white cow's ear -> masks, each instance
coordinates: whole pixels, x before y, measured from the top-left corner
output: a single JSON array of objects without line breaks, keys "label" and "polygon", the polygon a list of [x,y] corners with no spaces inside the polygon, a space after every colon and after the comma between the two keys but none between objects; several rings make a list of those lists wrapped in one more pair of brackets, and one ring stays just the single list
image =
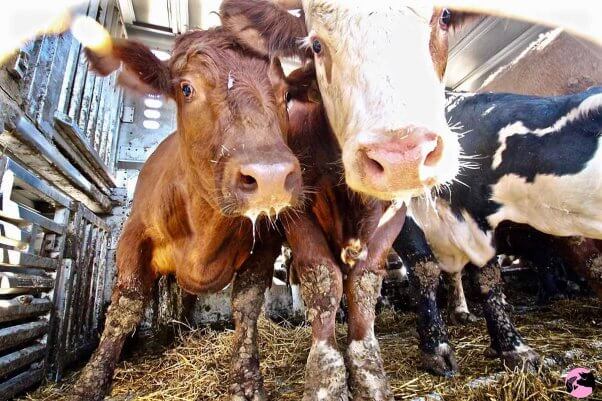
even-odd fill
[{"label": "white cow's ear", "polygon": [[301,40],[307,36],[307,30],[303,13],[300,17],[293,15],[284,8],[272,1],[266,0],[224,0],[221,6],[220,11],[223,26],[233,34],[239,43],[263,55],[273,57],[297,57],[305,59],[311,56],[310,51],[301,47]]}]

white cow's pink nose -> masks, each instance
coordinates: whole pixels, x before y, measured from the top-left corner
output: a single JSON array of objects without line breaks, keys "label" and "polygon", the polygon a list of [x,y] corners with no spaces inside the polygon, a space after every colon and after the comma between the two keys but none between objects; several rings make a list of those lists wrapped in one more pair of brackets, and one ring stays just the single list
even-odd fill
[{"label": "white cow's pink nose", "polygon": [[360,177],[363,177],[364,184],[379,192],[398,192],[416,189],[433,184],[428,182],[422,182],[420,175],[421,166],[433,166],[441,159],[443,152],[443,142],[440,136],[424,128],[411,126],[399,131],[385,135],[367,135],[359,137],[356,159]]}]

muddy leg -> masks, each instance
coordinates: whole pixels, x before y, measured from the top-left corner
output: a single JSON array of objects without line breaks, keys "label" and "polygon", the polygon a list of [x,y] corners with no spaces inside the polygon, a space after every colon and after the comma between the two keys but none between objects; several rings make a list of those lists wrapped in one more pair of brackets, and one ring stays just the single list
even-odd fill
[{"label": "muddy leg", "polygon": [[432,260],[423,260],[408,268],[409,277],[413,288],[418,289],[419,293],[417,313],[418,319],[419,346],[421,351],[421,362],[424,369],[434,374],[449,377],[458,372],[458,367],[453,350],[450,344],[446,326],[442,318],[437,301],[437,293],[440,280],[440,270],[438,264]]},{"label": "muddy leg", "polygon": [[126,338],[136,327],[143,317],[144,307],[150,295],[155,276],[147,269],[151,253],[150,243],[140,239],[140,235],[128,226],[122,235],[117,252],[118,280],[112,296],[112,301],[107,313],[104,330],[98,347],[80,375],[73,391],[72,400],[91,401],[103,400],[109,389],[113,374]]},{"label": "muddy leg", "polygon": [[539,355],[530,347],[524,341],[514,326],[508,314],[502,290],[501,273],[496,257],[481,268],[475,267],[470,267],[469,272],[477,287],[483,303],[483,309],[492,343],[491,347],[500,357],[507,367],[511,369],[524,366],[526,369],[533,370],[539,366]]},{"label": "muddy leg", "polygon": [[306,215],[300,215],[293,222],[285,225],[287,239],[291,247],[293,258],[293,268],[301,284],[301,292],[304,300],[307,317],[312,326],[312,344],[306,365],[303,401],[348,401],[348,395],[345,364],[342,354],[338,351],[335,336],[335,325],[336,313],[342,297],[342,273],[334,258],[325,238],[321,230],[313,219]]},{"label": "muddy leg", "polygon": [[449,298],[450,320],[455,324],[460,325],[472,323],[476,322],[478,320],[476,316],[471,313],[467,304],[462,281],[462,271],[446,274],[451,291],[448,294]]},{"label": "muddy leg", "polygon": [[342,295],[342,273],[333,261],[325,261],[305,266],[297,266],[302,287],[302,295],[306,305],[307,317],[312,326],[312,344],[307,361],[305,376],[305,386],[303,401],[318,401],[323,400],[344,401],[348,400],[345,363],[342,354],[338,351],[335,336],[335,326],[336,314]]},{"label": "muddy leg", "polygon": [[393,399],[392,395],[384,369],[379,346],[374,331],[375,305],[380,294],[383,272],[364,268],[359,264],[349,275],[345,282],[345,292],[348,302],[348,344],[349,342],[346,358],[349,371],[349,383],[351,398],[355,401],[374,400],[381,401]]},{"label": "muddy leg", "polygon": [[400,234],[394,243],[394,248],[400,256],[408,270],[408,275],[413,289],[418,292],[418,304],[417,308],[418,322],[419,345],[421,352],[421,362],[424,369],[438,375],[449,376],[457,373],[458,369],[453,350],[450,345],[446,327],[437,303],[436,296],[439,284],[440,270],[438,263],[427,242],[423,232],[411,218],[407,218]]},{"label": "muddy leg", "polygon": [[265,292],[271,281],[274,263],[279,247],[271,247],[267,244],[262,244],[259,249],[245,264],[234,280],[232,294],[232,310],[235,326],[235,331],[230,374],[230,392],[232,401],[267,401],[267,396],[263,387],[263,380],[259,367],[259,353],[257,345],[257,321],[264,302]]}]

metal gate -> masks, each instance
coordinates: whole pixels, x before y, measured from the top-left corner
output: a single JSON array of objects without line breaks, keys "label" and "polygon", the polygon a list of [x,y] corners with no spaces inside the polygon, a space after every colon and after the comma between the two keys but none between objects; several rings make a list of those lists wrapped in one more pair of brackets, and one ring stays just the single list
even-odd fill
[{"label": "metal gate", "polygon": [[107,271],[107,253],[111,238],[111,233],[106,223],[84,206],[79,204],[69,225],[66,244],[65,257],[61,266],[60,278],[57,283],[56,308],[56,325],[57,331],[53,341],[52,374],[54,379],[60,379],[66,366],[92,352],[96,345],[99,338],[99,323],[102,316],[104,301],[104,290]]},{"label": "metal gate", "polygon": [[53,297],[56,277],[59,270],[72,201],[62,193],[41,180],[7,157],[1,157],[0,162],[0,348],[0,399],[9,399],[15,394],[41,380],[45,374],[45,361],[49,350],[48,340],[53,324]]}]

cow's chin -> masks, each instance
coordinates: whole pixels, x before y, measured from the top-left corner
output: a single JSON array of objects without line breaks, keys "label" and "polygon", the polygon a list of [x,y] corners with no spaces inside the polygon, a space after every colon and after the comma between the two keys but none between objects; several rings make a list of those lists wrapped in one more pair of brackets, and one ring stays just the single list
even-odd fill
[{"label": "cow's chin", "polygon": [[266,207],[255,207],[249,208],[242,214],[247,218],[254,224],[260,217],[264,216],[271,220],[274,219],[278,219],[283,212],[287,210],[290,206],[290,204],[286,204],[277,204],[272,206]]}]

